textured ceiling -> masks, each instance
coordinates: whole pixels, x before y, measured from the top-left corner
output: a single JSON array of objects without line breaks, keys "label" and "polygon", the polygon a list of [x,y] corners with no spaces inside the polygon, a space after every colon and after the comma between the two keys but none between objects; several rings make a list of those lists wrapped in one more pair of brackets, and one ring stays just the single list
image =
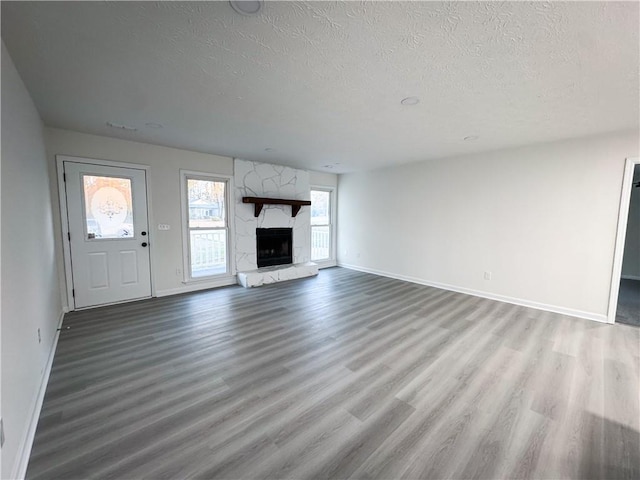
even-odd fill
[{"label": "textured ceiling", "polygon": [[[639,10],[637,2],[531,2],[266,2],[260,16],[238,16],[226,2],[2,2],[2,37],[46,124],[73,130],[317,170],[340,172],[620,130],[639,128]],[[138,128],[134,133],[106,127],[108,121]],[[402,106],[400,100],[413,95],[421,99],[417,106]],[[163,124],[161,129],[147,127],[148,122]],[[463,137],[480,136],[476,141],[463,141]],[[338,163],[331,171],[322,166]]]}]

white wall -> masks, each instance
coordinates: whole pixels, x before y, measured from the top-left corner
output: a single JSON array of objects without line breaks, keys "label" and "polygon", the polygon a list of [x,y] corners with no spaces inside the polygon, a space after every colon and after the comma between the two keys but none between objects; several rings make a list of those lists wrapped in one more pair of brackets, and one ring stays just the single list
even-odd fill
[{"label": "white wall", "polygon": [[[31,424],[40,388],[53,345],[62,312],[53,238],[52,204],[43,136],[43,125],[32,101],[5,47],[2,42],[1,68],[2,82],[1,92],[2,104],[2,144],[1,211],[3,228],[1,232],[2,334],[1,368],[2,414],[6,440],[1,452],[2,463],[1,478],[8,479],[23,473],[28,452],[24,450],[29,432],[36,426]],[[41,342],[37,341],[40,328]]]},{"label": "white wall", "polygon": [[[626,133],[531,146],[496,152],[429,161],[392,168],[339,176],[338,233],[338,262],[360,269],[539,306],[599,320],[606,318],[613,263],[615,236],[625,158],[638,155],[638,134]],[[492,280],[483,280],[484,271],[492,272]]]},{"label": "white wall", "polygon": [[[625,243],[622,271],[622,277],[640,280],[640,188],[633,187],[631,190],[631,195]],[[633,184],[640,182],[640,165],[636,165],[634,169],[634,177]]]},{"label": "white wall", "polygon": [[[137,164],[150,166],[148,181],[151,213],[150,222],[150,239],[154,287],[158,295],[177,293],[215,285],[217,282],[186,285],[182,273],[177,274],[177,269],[183,270],[183,262],[180,187],[180,169],[220,175],[233,175],[233,162],[231,158],[93,135],[58,129],[46,128],[47,155],[51,174],[52,187],[57,191],[57,174],[55,168],[55,156],[59,154]],[[59,209],[56,207],[54,217],[56,242],[60,253],[58,260],[60,271],[63,272],[62,241]],[[157,228],[157,224],[170,224],[170,230],[160,232]],[[64,276],[59,279],[64,286]],[[66,303],[66,289],[64,295]]]},{"label": "white wall", "polygon": [[338,187],[338,175],[329,173],[319,172],[309,172],[310,177],[309,180],[310,185],[315,186],[334,187]]}]

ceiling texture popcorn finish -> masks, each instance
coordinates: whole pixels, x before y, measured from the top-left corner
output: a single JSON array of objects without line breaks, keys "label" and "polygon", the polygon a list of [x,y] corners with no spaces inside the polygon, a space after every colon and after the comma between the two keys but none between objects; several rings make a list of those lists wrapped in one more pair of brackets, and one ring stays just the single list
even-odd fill
[{"label": "ceiling texture popcorn finish", "polygon": [[[2,37],[43,118],[48,126],[316,170],[337,162],[335,173],[621,130],[639,128],[639,11],[637,2],[265,2],[256,16],[240,16],[225,2],[2,2]],[[400,100],[414,95],[420,103],[407,109]],[[109,128],[106,122],[134,127],[136,131]],[[468,136],[479,136],[476,142],[463,141]],[[162,129],[148,128],[148,124],[162,124]]]}]

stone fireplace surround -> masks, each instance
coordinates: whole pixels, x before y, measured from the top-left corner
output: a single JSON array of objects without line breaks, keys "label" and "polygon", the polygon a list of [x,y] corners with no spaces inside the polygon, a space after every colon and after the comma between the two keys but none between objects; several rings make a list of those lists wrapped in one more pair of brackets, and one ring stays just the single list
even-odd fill
[{"label": "stone fireplace surround", "polygon": [[[309,172],[282,166],[234,159],[235,201],[235,259],[238,282],[245,287],[255,286],[314,275],[318,273],[318,266],[311,262],[310,213],[310,207],[303,207],[295,217],[291,217],[291,207],[284,205],[265,205],[258,217],[254,217],[254,205],[242,203],[242,198],[246,196],[308,200],[310,196]],[[293,228],[293,265],[267,267],[258,269],[256,246],[256,228]]]}]

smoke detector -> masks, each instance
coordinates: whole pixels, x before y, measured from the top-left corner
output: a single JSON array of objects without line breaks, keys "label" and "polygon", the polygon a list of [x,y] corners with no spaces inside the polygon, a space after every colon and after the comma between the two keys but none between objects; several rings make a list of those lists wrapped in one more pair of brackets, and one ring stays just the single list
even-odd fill
[{"label": "smoke detector", "polygon": [[229,2],[232,8],[239,14],[247,16],[250,16],[258,14],[262,8],[262,0],[230,0]]}]

